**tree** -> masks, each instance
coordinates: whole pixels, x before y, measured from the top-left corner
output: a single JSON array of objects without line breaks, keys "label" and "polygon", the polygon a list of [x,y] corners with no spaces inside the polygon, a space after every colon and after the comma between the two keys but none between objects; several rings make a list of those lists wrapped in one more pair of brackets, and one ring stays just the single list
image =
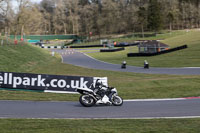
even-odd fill
[{"label": "tree", "polygon": [[79,22],[80,18],[79,13],[80,12],[79,1],[77,0],[66,0],[64,1],[66,6],[66,7],[68,11],[68,16],[69,20],[71,23],[72,33],[75,34],[79,34],[79,27],[80,29]]},{"label": "tree", "polygon": [[158,31],[162,29],[163,24],[163,20],[161,10],[161,3],[158,2],[158,0],[150,0],[148,7],[148,28],[152,31],[158,32]]},{"label": "tree", "polygon": [[96,21],[98,21],[94,19],[95,15],[95,8],[93,8],[93,7],[89,5],[84,5],[86,6],[82,6],[80,10],[83,12],[80,12],[80,21],[81,19],[80,23],[81,27],[80,25],[81,30],[80,30],[83,34],[88,36],[89,39],[90,37],[90,33],[91,31],[94,35],[95,32],[94,27],[95,23],[94,20]]},{"label": "tree", "polygon": [[170,33],[172,29],[172,24],[174,20],[174,16],[172,12],[169,12],[167,15],[167,20],[168,18]]},{"label": "tree", "polygon": [[54,16],[53,14],[56,7],[55,5],[55,1],[53,0],[42,0],[42,1],[39,6],[40,6],[40,12],[42,13],[43,17],[44,29],[44,33],[47,34],[53,34],[55,32],[53,28],[53,16]]},{"label": "tree", "polygon": [[26,34],[35,33],[39,32],[41,29],[42,16],[37,7],[36,7],[31,3],[27,0],[18,0],[19,3],[18,10],[15,20],[15,34],[21,34],[22,37],[26,32]]},{"label": "tree", "polygon": [[[115,2],[112,0],[105,0],[103,1],[102,2],[102,7],[101,18],[101,22],[99,19],[99,24],[101,24],[100,28],[103,29],[104,33],[109,34],[113,33],[117,33],[121,28],[126,27],[126,23],[122,23],[124,22],[124,20],[121,15],[121,13],[125,12],[124,11],[122,7],[120,11],[120,9],[117,2]],[[121,26],[118,25],[122,24],[121,25]],[[122,4],[121,6],[123,6]]]},{"label": "tree", "polygon": [[0,21],[2,28],[3,29],[5,30],[3,31],[9,35],[10,34],[11,26],[13,19],[14,15],[14,11],[12,9],[11,5],[11,1],[9,0],[1,0],[0,3],[0,10],[1,8],[0,13],[0,17],[1,15]]},{"label": "tree", "polygon": [[18,10],[13,10],[12,8],[11,0],[4,0],[0,0],[0,30],[5,32],[9,34],[10,32],[15,34],[19,34],[23,35],[24,33],[29,34],[77,34],[85,36],[89,36],[89,32],[91,32],[95,35],[99,35],[99,39],[102,34],[117,34],[130,32],[147,31],[153,31],[157,32],[163,29],[180,29],[181,26],[182,29],[200,27],[200,4],[199,0],[44,0],[39,4],[34,4],[29,1],[31,0],[12,0],[18,2]]},{"label": "tree", "polygon": [[5,0],[0,0],[0,13],[1,15],[4,11],[5,4]]},{"label": "tree", "polygon": [[52,19],[53,17],[52,23],[53,21],[54,34],[61,33],[67,34],[67,25],[66,27],[67,19],[66,12],[66,8],[63,2],[64,1],[59,0],[54,4],[56,4],[56,8],[54,10],[53,15]]},{"label": "tree", "polygon": [[141,27],[142,33],[143,39],[144,37],[144,27],[147,23],[147,12],[145,8],[146,7],[139,7],[139,9],[137,13],[138,15],[138,22]]}]

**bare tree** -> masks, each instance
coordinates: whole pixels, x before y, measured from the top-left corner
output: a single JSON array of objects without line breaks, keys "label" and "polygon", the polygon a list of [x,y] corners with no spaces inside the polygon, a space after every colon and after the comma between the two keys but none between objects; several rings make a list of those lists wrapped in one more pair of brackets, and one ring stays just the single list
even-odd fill
[{"label": "bare tree", "polygon": [[42,21],[42,17],[41,12],[39,12],[38,8],[34,7],[36,6],[34,5],[27,0],[18,0],[19,5],[18,6],[18,10],[15,21],[15,27],[16,25],[15,30],[16,28],[15,33],[15,34],[19,34],[20,33],[22,37],[26,32],[28,34],[32,32],[33,32],[37,33],[40,29],[40,25]]},{"label": "bare tree", "polygon": [[[182,28],[182,29],[200,27],[200,4],[199,0],[159,0],[158,5],[162,9],[161,13],[156,16],[162,16],[162,22],[157,22],[160,20],[157,18],[147,22],[148,8],[151,2],[152,5],[152,0],[44,0],[39,4],[34,4],[29,1],[31,0],[12,0],[17,2],[17,7],[14,11],[10,0],[0,0],[0,30],[5,33],[12,34],[19,34],[24,35],[24,33],[29,34],[74,34],[86,36],[90,37],[90,31],[95,35],[99,35],[99,37],[103,34],[114,34],[132,32],[138,32],[142,31],[142,33],[147,30],[152,30],[147,27],[152,21],[156,24],[163,23],[162,29],[170,29],[170,30]],[[156,14],[159,10],[154,10],[152,14]]]},{"label": "bare tree", "polygon": [[13,22],[14,12],[11,5],[11,1],[9,0],[2,0],[0,3],[1,6],[0,7],[2,10],[0,12],[1,13],[0,16],[1,16],[0,20],[2,24],[1,24],[4,31],[8,36],[10,34],[12,22]]},{"label": "bare tree", "polygon": [[70,21],[72,25],[71,24],[72,28],[72,33],[75,34],[79,34],[79,27],[80,29],[79,24],[80,17],[79,14],[79,8],[78,4],[79,6],[79,1],[77,0],[66,0],[64,1],[68,10],[69,16]]},{"label": "bare tree", "polygon": [[54,31],[55,35],[57,32],[67,34],[67,20],[68,22],[67,17],[67,10],[66,6],[62,0],[58,0],[60,1],[56,1],[56,7],[53,14],[54,14],[53,19],[54,29],[55,33]]}]

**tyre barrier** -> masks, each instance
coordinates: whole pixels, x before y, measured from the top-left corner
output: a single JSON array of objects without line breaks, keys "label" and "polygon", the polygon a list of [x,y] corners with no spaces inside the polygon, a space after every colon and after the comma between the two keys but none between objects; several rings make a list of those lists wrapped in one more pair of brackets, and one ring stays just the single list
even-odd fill
[{"label": "tyre barrier", "polygon": [[41,48],[50,49],[57,49],[66,48],[68,47],[58,46],[41,46]]},{"label": "tyre barrier", "polygon": [[[85,48],[100,47],[108,47],[105,45],[90,45],[76,46],[43,46],[42,44],[41,48],[49,49],[53,49],[56,48],[54,49],[59,48],[57,49],[66,48]],[[116,47],[123,47],[136,46],[140,44],[138,43],[130,43],[132,44],[126,43],[121,43],[115,46]]]},{"label": "tyre barrier", "polygon": [[74,48],[84,48],[97,47],[104,47],[104,45],[87,45],[83,46],[69,46],[67,47]]},{"label": "tyre barrier", "polygon": [[84,48],[97,47],[103,47],[103,45],[88,45],[84,46],[41,46],[41,48],[50,49],[55,49],[58,48],[56,49],[67,48]]},{"label": "tyre barrier", "polygon": [[[109,47],[105,45],[84,45],[82,46],[69,46],[67,47],[74,48],[86,48],[99,47]],[[138,43],[121,43],[119,44],[118,44],[114,47],[123,47],[136,46],[140,44]]]},{"label": "tyre barrier", "polygon": [[115,48],[111,49],[100,49],[100,52],[115,52],[125,50],[125,48]]},{"label": "tyre barrier", "polygon": [[180,50],[188,48],[188,46],[186,45],[182,45],[184,46],[181,46],[169,49],[164,51],[152,53],[129,53],[128,52],[127,57],[131,57],[146,56],[154,56],[168,53]]},{"label": "tyre barrier", "polygon": [[137,46],[141,43],[120,43],[115,46],[116,47],[128,47],[133,46]]}]

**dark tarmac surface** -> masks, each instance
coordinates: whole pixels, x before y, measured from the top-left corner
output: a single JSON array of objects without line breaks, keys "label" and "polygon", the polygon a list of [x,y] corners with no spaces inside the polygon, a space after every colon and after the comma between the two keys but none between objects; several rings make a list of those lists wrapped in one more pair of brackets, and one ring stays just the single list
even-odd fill
[{"label": "dark tarmac surface", "polygon": [[102,106],[104,105],[89,107],[85,107],[81,106],[79,102],[56,102],[22,101],[0,101],[0,118],[60,118],[64,119],[71,118],[124,118],[150,118],[179,117],[200,117],[200,99],[191,99],[189,100],[184,100],[150,101],[126,101],[123,105],[119,107],[115,106]]},{"label": "dark tarmac surface", "polygon": [[77,66],[94,69],[108,70],[113,71],[130,72],[139,73],[156,74],[160,74],[179,75],[200,75],[200,67],[198,68],[154,68],[150,67],[150,69],[144,69],[143,67],[127,66],[127,68],[125,69],[121,69],[121,65],[119,64],[114,64],[108,63],[101,61],[95,59],[83,53],[79,52],[75,50],[66,50],[55,49],[51,50],[54,51],[60,54],[61,54],[63,62],[64,63],[71,64]]}]

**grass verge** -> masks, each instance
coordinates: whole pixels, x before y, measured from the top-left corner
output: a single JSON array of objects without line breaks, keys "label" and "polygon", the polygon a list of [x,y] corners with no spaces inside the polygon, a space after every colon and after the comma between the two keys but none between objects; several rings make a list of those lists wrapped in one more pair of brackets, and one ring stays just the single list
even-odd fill
[{"label": "grass verge", "polygon": [[189,48],[175,52],[161,55],[157,56],[147,57],[127,57],[127,53],[134,53],[138,52],[138,48],[136,47],[129,47],[124,51],[117,52],[111,53],[89,53],[87,54],[102,61],[110,62],[116,64],[121,64],[122,61],[126,60],[126,61],[128,65],[139,66],[143,66],[144,60],[148,61],[151,67],[199,67],[200,65],[200,57],[199,59],[200,53],[200,40],[199,35],[200,37],[200,32],[199,30],[195,30],[184,34],[180,34],[176,36],[173,36],[162,41],[167,44],[171,47],[181,46],[182,45],[187,44]]},{"label": "grass verge", "polygon": [[0,119],[0,124],[1,132],[4,133],[32,133],[34,132],[45,133],[97,133],[101,132],[102,133],[157,133],[196,133],[200,132],[200,128],[199,127],[200,123],[200,119],[166,119],[144,120],[125,120],[127,119],[121,120],[111,120],[113,119],[105,120],[62,120],[54,119],[44,120],[40,119],[36,120],[30,119]]},{"label": "grass verge", "polygon": [[[119,72],[99,70],[89,69],[78,67],[71,65],[62,63],[59,55],[52,57],[49,52],[43,49],[36,47],[28,45],[19,45],[17,46],[0,46],[1,53],[0,56],[1,60],[0,65],[0,71],[11,72],[35,73],[44,74],[67,75],[81,76],[108,77],[109,85],[117,88],[119,92],[119,95],[125,99],[146,98],[169,98],[197,96],[200,96],[200,88],[199,90],[200,82],[200,76],[189,76],[181,75],[183,76],[171,75],[162,75],[140,74],[124,72]],[[31,100],[38,101],[36,100],[51,101],[77,101],[79,95],[54,94],[46,93],[31,92],[17,91],[7,91],[3,90],[5,91],[0,91],[0,100]]]}]

